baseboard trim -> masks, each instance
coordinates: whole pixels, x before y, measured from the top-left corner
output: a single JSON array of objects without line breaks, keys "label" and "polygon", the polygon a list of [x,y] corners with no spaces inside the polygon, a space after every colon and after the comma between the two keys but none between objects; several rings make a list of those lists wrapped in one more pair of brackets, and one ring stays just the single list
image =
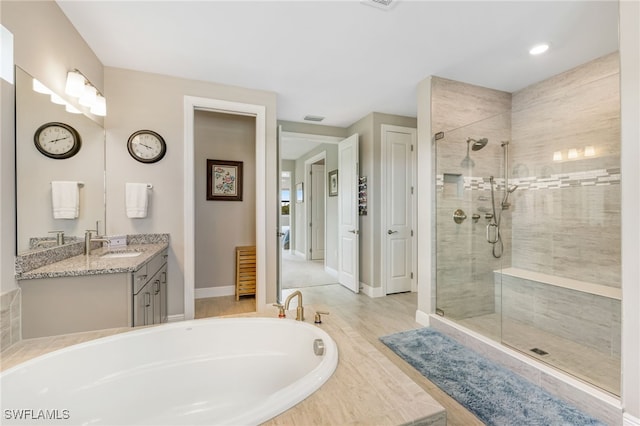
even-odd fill
[{"label": "baseboard trim", "polygon": [[381,287],[374,287],[370,286],[367,284],[360,282],[360,290],[365,294],[371,298],[376,298],[385,296]]},{"label": "baseboard trim", "polygon": [[635,417],[627,413],[623,413],[623,426],[640,426],[640,418]]},{"label": "baseboard trim", "polygon": [[420,310],[416,310],[415,321],[420,324],[426,327],[430,325],[430,315]]},{"label": "baseboard trim", "polygon": [[195,299],[215,297],[231,296],[235,295],[235,286],[231,285],[231,286],[210,287],[204,288],[195,288]]},{"label": "baseboard trim", "polygon": [[325,272],[327,273],[337,280],[339,276],[338,273],[338,271],[332,268],[325,266]]},{"label": "baseboard trim", "polygon": [[168,315],[167,322],[178,322],[186,320],[184,314],[177,314],[173,315]]}]

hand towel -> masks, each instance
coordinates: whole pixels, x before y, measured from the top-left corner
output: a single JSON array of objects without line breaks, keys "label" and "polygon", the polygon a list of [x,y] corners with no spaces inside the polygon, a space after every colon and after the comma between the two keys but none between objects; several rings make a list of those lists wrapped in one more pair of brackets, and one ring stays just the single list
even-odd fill
[{"label": "hand towel", "polygon": [[54,219],[74,219],[78,218],[79,212],[79,183],[76,181],[52,181],[52,199],[53,215]]},{"label": "hand towel", "polygon": [[147,216],[148,194],[147,184],[143,183],[126,183],[126,213],[129,218],[144,218]]}]

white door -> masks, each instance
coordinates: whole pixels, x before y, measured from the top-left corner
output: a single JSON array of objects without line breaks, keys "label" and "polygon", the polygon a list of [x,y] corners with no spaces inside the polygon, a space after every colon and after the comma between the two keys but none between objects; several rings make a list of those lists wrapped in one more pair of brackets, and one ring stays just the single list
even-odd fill
[{"label": "white door", "polygon": [[311,230],[311,260],[322,260],[325,256],[325,169],[324,165],[316,164],[312,164],[311,167],[311,220],[310,224]]},{"label": "white door", "polygon": [[385,215],[383,233],[385,253],[383,257],[386,294],[411,291],[413,275],[413,193],[413,147],[416,141],[416,129],[382,125],[384,157],[384,203]]},{"label": "white door", "polygon": [[358,134],[354,134],[339,143],[338,184],[338,221],[339,225],[338,246],[338,279],[341,284],[354,292],[359,292],[359,232],[358,197]]}]

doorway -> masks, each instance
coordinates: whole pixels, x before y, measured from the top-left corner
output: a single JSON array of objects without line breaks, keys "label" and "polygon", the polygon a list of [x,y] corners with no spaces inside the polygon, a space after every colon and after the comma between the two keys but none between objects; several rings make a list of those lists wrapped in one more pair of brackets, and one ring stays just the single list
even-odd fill
[{"label": "doorway", "polygon": [[337,198],[329,195],[327,189],[327,173],[337,168],[337,143],[341,138],[281,131],[280,140],[280,232],[281,237],[280,256],[280,289],[284,290],[337,283],[337,220]]},{"label": "doorway", "polygon": [[[193,170],[196,163],[195,146],[195,114],[197,110],[213,111],[225,114],[255,117],[255,188],[263,188],[267,179],[266,160],[266,109],[264,105],[247,104],[214,99],[185,96],[184,113],[185,121],[184,132],[184,166],[185,171]],[[195,319],[195,294],[196,270],[195,266],[196,232],[195,210],[196,202],[196,195],[195,184],[196,173],[185,173],[184,180],[184,251],[185,255],[184,272],[184,320]],[[266,259],[267,252],[266,237],[266,211],[265,207],[266,195],[264,190],[255,190],[255,245],[258,259]],[[255,297],[256,311],[266,306],[266,262],[257,262],[256,269],[256,293]]]}]

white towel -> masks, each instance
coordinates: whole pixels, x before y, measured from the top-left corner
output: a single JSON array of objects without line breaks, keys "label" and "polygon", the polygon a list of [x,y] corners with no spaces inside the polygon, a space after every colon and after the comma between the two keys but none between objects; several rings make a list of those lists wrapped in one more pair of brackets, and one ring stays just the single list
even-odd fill
[{"label": "white towel", "polygon": [[52,181],[52,199],[53,215],[54,219],[76,219],[79,215],[79,183],[76,181]]},{"label": "white towel", "polygon": [[147,216],[148,194],[147,184],[143,183],[126,183],[126,213],[129,218],[144,218]]}]

